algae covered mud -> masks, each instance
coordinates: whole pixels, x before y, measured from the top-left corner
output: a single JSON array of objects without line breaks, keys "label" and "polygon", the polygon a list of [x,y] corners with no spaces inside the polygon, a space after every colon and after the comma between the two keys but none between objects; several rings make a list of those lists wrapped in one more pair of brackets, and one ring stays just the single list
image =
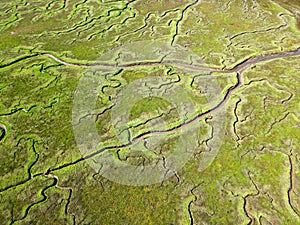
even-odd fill
[{"label": "algae covered mud", "polygon": [[100,1],[96,0],[72,1],[13,0],[0,2],[0,157],[0,223],[7,224],[206,224],[300,224],[300,207],[299,96],[300,58],[299,1],[271,0],[244,1],[202,0],[175,1],[171,0]]}]

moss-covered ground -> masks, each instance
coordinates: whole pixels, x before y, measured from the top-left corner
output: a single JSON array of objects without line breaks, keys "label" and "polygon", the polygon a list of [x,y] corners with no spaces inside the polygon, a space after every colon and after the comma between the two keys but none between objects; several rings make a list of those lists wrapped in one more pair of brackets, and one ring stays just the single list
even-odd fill
[{"label": "moss-covered ground", "polygon": [[[207,0],[199,1],[151,0],[147,1],[67,0],[63,1],[41,0],[1,0],[0,8],[0,224],[129,224],[210,224],[253,224],[295,225],[300,224],[300,153],[299,102],[300,54],[259,62],[243,71],[231,70],[249,58],[290,52],[300,48],[300,5],[298,0],[243,0]],[[78,84],[100,59],[111,54],[114,50],[132,43],[153,40],[172,46],[179,45],[198,55],[206,69],[190,71],[175,63],[142,64],[138,66],[113,68],[113,72],[104,72],[93,112],[82,117],[94,116],[96,129],[104,147],[118,160],[136,166],[147,165],[158,159],[170,156],[180,139],[180,127],[198,126],[197,145],[188,162],[168,179],[148,186],[130,186],[110,181],[90,166],[89,160],[96,160],[99,154],[85,158],[76,142],[72,112]],[[116,119],[115,103],[129,84],[140,84],[132,89],[132,93],[137,95],[140,88],[148,89],[161,96],[148,96],[134,103],[128,115],[127,122],[121,130],[116,129],[121,122]],[[219,111],[223,111],[224,133],[219,151],[212,163],[203,170],[198,170],[206,151],[218,137],[216,132],[218,124],[213,122]],[[131,148],[131,142],[143,137],[162,136],[158,131],[166,132],[166,138],[151,149],[141,151]],[[163,97],[172,89],[185,90],[185,94],[174,103]],[[120,147],[120,133],[129,132],[127,146]],[[144,79],[161,79],[166,79],[157,85],[138,83]],[[191,102],[195,110],[191,112],[179,104],[186,101]],[[214,81],[219,85],[213,94],[209,95],[209,85]],[[115,58],[108,58],[106,63],[119,64],[117,51]]]}]

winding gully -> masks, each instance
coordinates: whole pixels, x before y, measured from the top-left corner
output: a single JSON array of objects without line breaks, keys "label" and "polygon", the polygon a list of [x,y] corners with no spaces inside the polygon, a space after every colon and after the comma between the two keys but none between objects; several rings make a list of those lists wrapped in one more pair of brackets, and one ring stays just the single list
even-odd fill
[{"label": "winding gully", "polygon": [[[70,63],[60,59],[53,55],[46,53],[40,53],[25,57],[14,60],[13,62],[2,65],[0,65],[0,69],[22,61],[31,58],[42,56],[47,57],[63,65],[72,67],[93,68],[91,67],[108,68],[113,68],[124,69],[141,67],[150,66],[149,67],[166,65],[183,67],[206,71],[214,72],[219,73],[236,73],[237,82],[232,87],[228,88],[222,100],[215,106],[208,110],[197,115],[193,118],[186,122],[168,130],[157,131],[147,132],[135,137],[127,143],[120,146],[112,146],[100,149],[76,160],[58,166],[54,168],[49,169],[45,174],[50,174],[51,172],[59,170],[63,168],[71,166],[79,162],[93,157],[99,154],[104,151],[109,150],[114,150],[131,146],[131,145],[140,140],[148,136],[160,134],[165,133],[173,132],[198,120],[215,111],[224,106],[229,99],[236,90],[243,86],[244,82],[243,77],[243,73],[248,69],[260,63],[283,58],[300,56],[300,47],[293,51],[282,52],[254,57],[251,57],[237,64],[233,68],[225,69],[211,68],[209,67],[186,64],[175,62],[138,62],[129,64],[117,65],[101,63],[91,64],[82,64]],[[5,131],[1,134],[0,142],[6,134],[6,128],[2,125],[0,128]],[[8,189],[16,185],[11,185],[1,190],[0,189],[0,193]],[[33,177],[44,175],[44,173],[37,173]]]},{"label": "winding gully", "polygon": [[6,127],[2,124],[0,124],[0,142],[3,140],[6,135],[7,131]]},{"label": "winding gully", "polygon": [[[300,47],[293,51],[282,52],[259,56],[249,58],[239,63],[231,69],[221,69],[208,67],[189,64],[180,63],[176,62],[168,61],[144,62],[138,62],[127,64],[119,64],[121,65],[115,64],[104,63],[86,64],[82,64],[70,63],[60,59],[55,56],[51,54],[45,53],[37,54],[40,56],[45,56],[61,64],[66,66],[86,68],[98,67],[101,68],[111,68],[124,69],[141,67],[150,66],[148,67],[159,66],[176,66],[188,68],[213,72],[228,73],[232,73],[234,72],[241,73],[254,66],[259,63],[266,62],[271,60],[285,58],[287,57],[300,56]],[[21,60],[16,60],[19,61]]]},{"label": "winding gully", "polygon": [[[100,69],[102,68],[105,69],[109,68],[114,69],[129,69],[141,67],[166,66],[174,66],[188,68],[197,70],[206,71],[217,73],[236,73],[237,82],[227,90],[222,100],[215,106],[208,110],[197,115],[193,118],[177,126],[167,130],[158,130],[144,133],[132,139],[130,142],[123,146],[116,146],[112,148],[127,147],[140,140],[148,136],[157,135],[159,134],[173,132],[186,126],[200,119],[224,106],[230,98],[234,91],[238,89],[243,86],[244,82],[243,73],[250,68],[260,63],[267,62],[272,60],[285,58],[290,57],[300,56],[300,46],[296,50],[292,51],[280,52],[267,55],[263,55],[249,58],[237,64],[232,68],[226,69],[222,69],[209,67],[190,64],[168,61],[144,62],[137,62],[126,64],[113,64],[105,63],[83,64],[71,63],[63,60],[51,54],[47,53],[36,53],[32,55],[19,58],[11,62],[6,64],[0,65],[0,68],[4,68],[20,62],[26,60],[33,58],[42,56],[47,57],[63,65],[71,67],[90,68],[96,67]],[[6,136],[7,131],[4,125],[0,124],[0,128],[2,131],[0,137],[0,141]],[[85,156],[89,158],[96,154],[94,153],[89,156]]]}]

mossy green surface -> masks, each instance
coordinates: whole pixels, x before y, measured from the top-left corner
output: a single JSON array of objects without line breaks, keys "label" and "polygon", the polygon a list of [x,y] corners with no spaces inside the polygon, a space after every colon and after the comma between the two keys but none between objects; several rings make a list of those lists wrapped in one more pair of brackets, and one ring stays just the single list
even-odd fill
[{"label": "mossy green surface", "polygon": [[[198,143],[191,158],[180,171],[161,183],[142,187],[128,186],[113,182],[101,176],[101,171],[94,171],[77,144],[73,132],[72,112],[77,86],[81,78],[93,70],[78,66],[66,65],[44,54],[49,53],[67,63],[92,65],[110,53],[117,47],[138,41],[157,40],[162,42],[178,44],[191,50],[200,57],[204,64],[214,68],[230,69],[250,57],[299,49],[299,4],[297,0],[217,1],[172,1],[87,1],[1,1],[0,10],[0,125],[6,128],[5,136],[0,142],[0,224],[206,224],[280,224],[293,225],[300,224],[300,164],[299,97],[300,57],[290,57],[263,62],[247,69],[243,74],[244,85],[234,91],[222,107],[226,110],[226,127],[221,147],[215,159],[205,170],[199,171],[199,164],[214,137],[213,112],[202,117],[194,123],[198,126]],[[164,87],[182,87],[196,109],[194,113],[183,116],[176,105],[162,97],[145,98],[135,103],[129,114],[128,128],[132,133],[131,139],[154,129],[148,121],[159,118],[165,122],[154,130],[172,129],[215,106],[237,82],[236,73],[223,71],[213,72],[199,70],[195,73],[190,73],[170,65],[120,68],[101,76],[103,87],[99,91],[95,109],[91,114],[95,119],[96,128],[103,147],[109,148],[115,159],[133,165],[146,164],[159,157],[171,155],[180,136],[180,131],[172,131],[165,142],[152,151],[140,153],[128,147],[118,148],[122,143],[118,138],[117,121],[113,121],[114,111],[114,102],[127,85],[146,78],[167,77]],[[212,100],[207,98],[206,89],[212,79],[220,86]],[[117,63],[116,59],[109,59],[112,64]],[[0,128],[0,137],[4,131]],[[96,154],[91,160],[98,158]]]}]

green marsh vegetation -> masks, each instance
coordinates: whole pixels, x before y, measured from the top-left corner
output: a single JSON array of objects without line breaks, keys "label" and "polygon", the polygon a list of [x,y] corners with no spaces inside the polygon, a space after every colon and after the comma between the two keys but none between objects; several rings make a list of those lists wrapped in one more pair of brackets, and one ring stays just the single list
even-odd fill
[{"label": "green marsh vegetation", "polygon": [[[185,46],[201,57],[208,67],[230,69],[248,58],[278,52],[291,51],[299,48],[299,1],[201,1],[193,6],[193,1],[87,1],[1,1],[0,6],[0,121],[7,129],[6,137],[0,141],[1,162],[0,167],[0,221],[4,224],[209,224],[299,224],[300,214],[299,97],[299,56],[273,60],[258,64],[243,73],[244,85],[234,92],[224,106],[226,110],[226,133],[219,152],[212,164],[203,171],[198,171],[199,163],[210,140],[214,138],[212,119],[214,114],[206,116],[199,121],[198,145],[191,159],[169,179],[157,184],[141,187],[127,186],[110,181],[92,169],[80,153],[73,134],[72,117],[73,98],[80,78],[86,74],[86,68],[65,65],[42,54],[48,53],[66,62],[92,65],[102,56],[108,54],[116,47],[141,40],[153,40]],[[118,144],[115,128],[111,121],[114,100],[126,85],[147,77],[167,76],[172,82],[180,81],[200,113],[211,107],[202,93],[200,71],[192,86],[193,76],[178,69],[166,66],[158,66],[151,68],[135,68],[125,69],[103,78],[107,86],[98,96],[95,112],[95,122],[98,133],[106,146]],[[130,113],[133,126],[164,113],[163,120],[174,124],[182,122],[178,113],[168,101],[159,97],[143,100],[135,104]],[[217,101],[223,97],[228,89],[236,83],[236,73],[207,73],[203,75],[209,80],[211,76],[218,80],[221,92]],[[139,166],[143,160],[151,160],[152,155],[134,155],[130,148],[115,149],[111,152],[124,161]],[[155,153],[170,154],[177,139],[176,132],[172,140],[161,144]],[[135,128],[133,134],[152,130],[147,125]]]}]

